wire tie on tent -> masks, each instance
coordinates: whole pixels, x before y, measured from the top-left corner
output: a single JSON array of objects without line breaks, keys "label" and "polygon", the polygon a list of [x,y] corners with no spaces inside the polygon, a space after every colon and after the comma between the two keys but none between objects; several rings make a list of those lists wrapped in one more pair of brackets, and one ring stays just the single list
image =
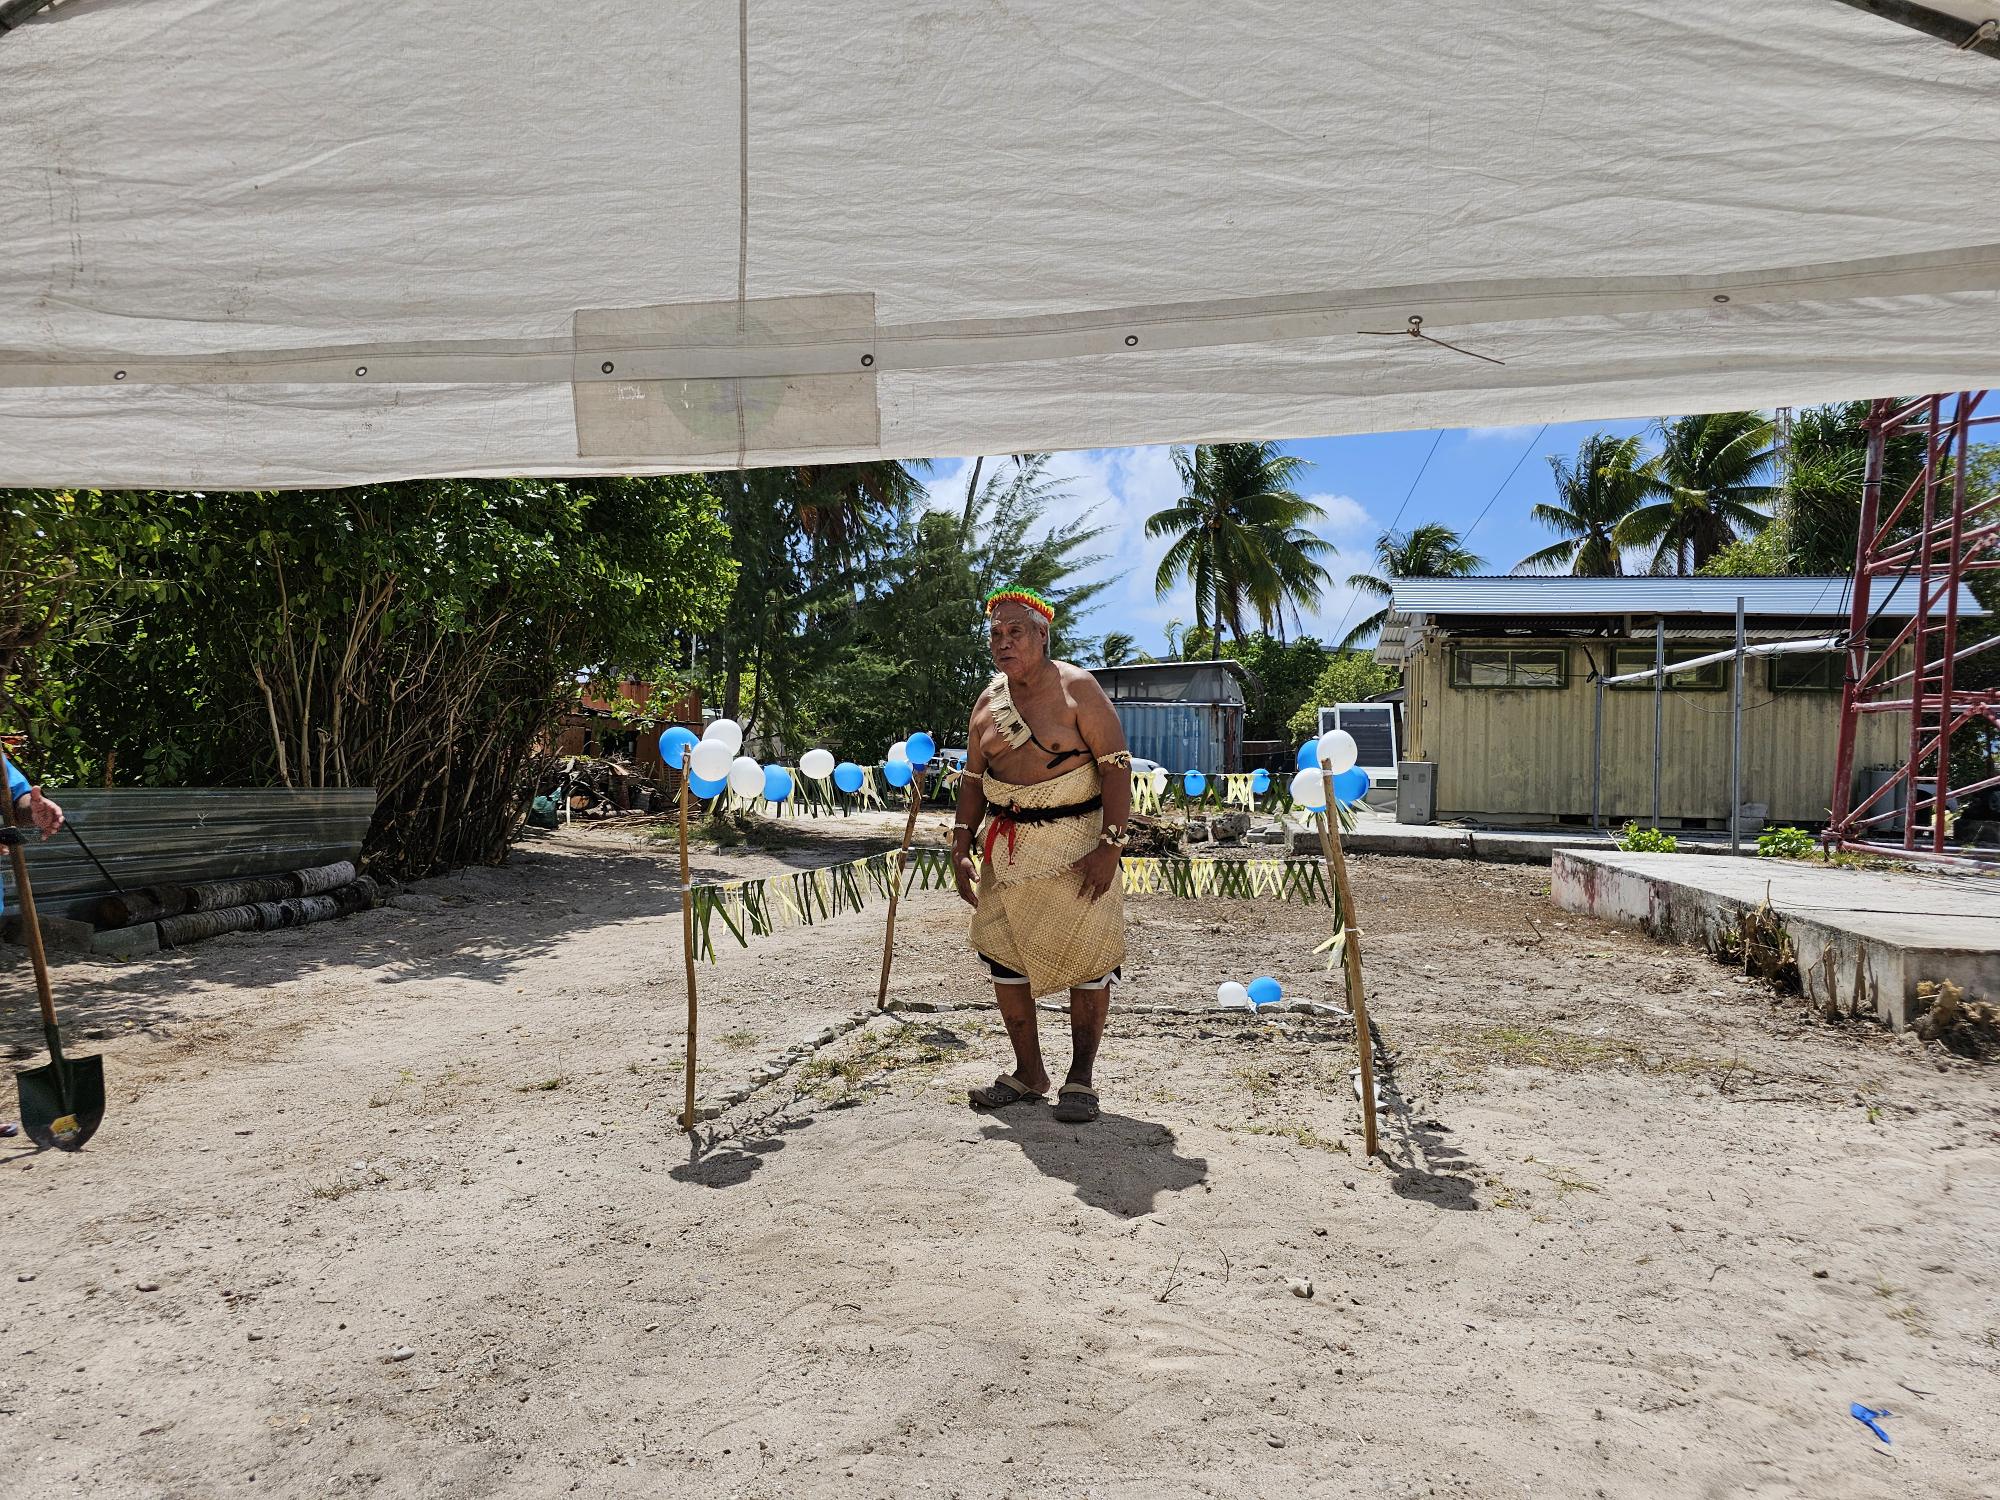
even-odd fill
[{"label": "wire tie on tent", "polygon": [[1437,338],[1423,331],[1421,315],[1412,315],[1407,320],[1408,326],[1401,330],[1359,330],[1365,336],[1385,336],[1390,337],[1407,336],[1442,347],[1478,360],[1504,366],[1506,362],[1498,358],[1476,352]]}]

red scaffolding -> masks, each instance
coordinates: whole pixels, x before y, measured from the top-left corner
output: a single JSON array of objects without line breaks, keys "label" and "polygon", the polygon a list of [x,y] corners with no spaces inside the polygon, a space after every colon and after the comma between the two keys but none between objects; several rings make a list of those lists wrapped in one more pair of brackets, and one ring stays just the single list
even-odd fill
[{"label": "red scaffolding", "polygon": [[[1981,719],[2000,727],[2000,689],[1967,690],[1957,679],[1963,662],[2000,645],[2000,635],[1961,647],[1960,612],[1970,575],[2000,569],[2000,493],[1968,495],[1967,456],[1976,430],[2000,420],[2000,410],[1980,413],[1987,391],[1925,396],[1910,402],[1874,401],[1867,423],[1867,460],[1848,633],[1848,652],[1828,842],[1841,849],[1960,858],[2000,854],[1956,847],[1940,810],[2000,782],[2000,774],[1951,785],[1953,737]],[[1856,801],[1854,779],[1859,726],[1868,714],[1902,714],[1908,722],[1907,753],[1883,783]],[[1900,439],[1921,441],[1923,459],[1915,477],[1885,511],[1883,492],[1891,445]],[[1893,637],[1871,642],[1871,629],[1890,598],[1906,599],[1912,582],[1916,590],[1909,620]],[[1900,839],[1883,826],[1901,821]]]}]

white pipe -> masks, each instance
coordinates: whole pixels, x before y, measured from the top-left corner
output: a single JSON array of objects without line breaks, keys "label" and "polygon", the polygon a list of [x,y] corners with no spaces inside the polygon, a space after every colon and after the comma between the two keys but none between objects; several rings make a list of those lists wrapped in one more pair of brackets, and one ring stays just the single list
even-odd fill
[{"label": "white pipe", "polygon": [[[1770,642],[1742,648],[1741,655],[1751,657],[1806,653],[1827,653],[1841,649],[1842,641],[1838,636],[1810,640]],[[1739,654],[1734,650],[1725,650],[1671,664],[1664,669],[1667,677],[1716,663],[1731,661]],[[1648,668],[1639,671],[1601,679],[1609,686],[1652,681],[1656,669]]]}]

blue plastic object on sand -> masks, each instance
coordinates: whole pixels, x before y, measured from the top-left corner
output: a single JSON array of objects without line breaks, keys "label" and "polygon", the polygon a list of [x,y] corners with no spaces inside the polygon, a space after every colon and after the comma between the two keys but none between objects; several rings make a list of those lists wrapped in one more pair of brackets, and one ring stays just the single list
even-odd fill
[{"label": "blue plastic object on sand", "polygon": [[1879,1424],[1879,1419],[1888,1418],[1893,1414],[1887,1409],[1872,1409],[1858,1402],[1853,1402],[1850,1408],[1851,1415],[1866,1426],[1885,1444],[1890,1444],[1892,1440]]}]

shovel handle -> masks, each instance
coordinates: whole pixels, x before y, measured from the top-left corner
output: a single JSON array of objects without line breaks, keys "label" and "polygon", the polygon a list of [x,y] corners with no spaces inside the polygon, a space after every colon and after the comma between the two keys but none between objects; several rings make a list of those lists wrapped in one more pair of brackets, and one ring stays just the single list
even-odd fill
[{"label": "shovel handle", "polygon": [[[45,1032],[51,1040],[52,1056],[59,1065],[61,1060],[53,1040],[57,1034],[55,1013],[46,957],[23,846],[21,842],[13,841],[8,846],[21,912],[25,940],[31,959]],[[22,827],[17,801],[10,796],[7,800],[8,825],[17,831]]]}]

